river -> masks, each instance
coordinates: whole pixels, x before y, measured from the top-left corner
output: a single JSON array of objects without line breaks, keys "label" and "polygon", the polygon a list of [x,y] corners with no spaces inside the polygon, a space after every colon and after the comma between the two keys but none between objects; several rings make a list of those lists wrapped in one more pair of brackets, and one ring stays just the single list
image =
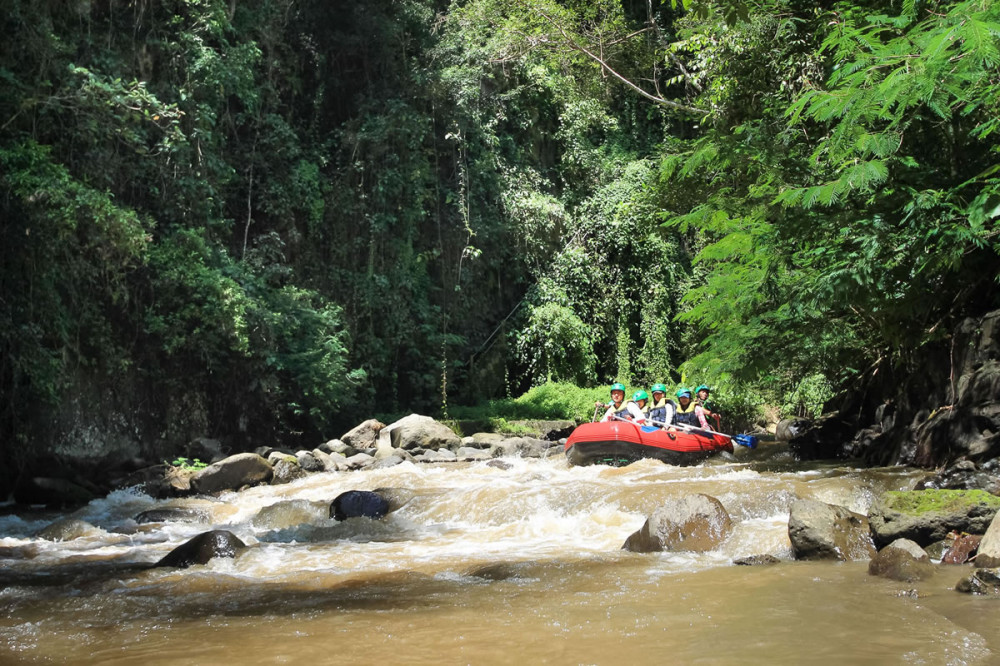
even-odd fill
[{"label": "river", "polygon": [[[868,576],[866,562],[793,562],[787,533],[788,507],[795,498],[813,498],[864,513],[881,491],[911,488],[923,473],[905,468],[861,469],[835,464],[797,464],[780,444],[769,444],[692,467],[674,467],[650,460],[623,467],[569,467],[562,456],[540,459],[505,458],[499,467],[483,463],[403,464],[383,470],[316,474],[287,485],[260,487],[211,499],[155,500],[134,491],[120,490],[70,515],[95,527],[75,539],[48,542],[33,535],[60,516],[35,512],[0,515],[0,563],[4,585],[0,597],[0,663],[82,664],[491,664],[735,664],[1000,664],[1000,606],[997,602],[952,591],[967,567],[941,567],[931,580],[910,585]],[[735,531],[715,552],[635,554],[620,548],[660,502],[692,493],[706,493],[719,499],[733,518]],[[184,569],[144,568],[194,535],[213,528],[230,530],[250,546],[241,556]],[[330,501],[345,490],[391,488],[409,501],[381,521],[355,518],[338,524],[327,516]],[[142,511],[166,506],[198,508],[208,521],[136,525],[134,517]],[[783,560],[772,566],[735,566],[735,558],[768,553]]]}]

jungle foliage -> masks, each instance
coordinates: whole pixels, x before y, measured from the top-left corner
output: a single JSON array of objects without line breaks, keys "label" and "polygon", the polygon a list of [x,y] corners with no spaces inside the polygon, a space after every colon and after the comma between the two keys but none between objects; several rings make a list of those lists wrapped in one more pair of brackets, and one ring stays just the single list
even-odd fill
[{"label": "jungle foliage", "polygon": [[104,428],[136,441],[172,444],[199,435],[225,436],[235,448],[335,435],[374,413],[413,411],[446,414],[450,407],[515,397],[548,381],[579,385],[711,382],[745,408],[755,395],[798,413],[817,410],[820,397],[881,372],[903,372],[961,316],[997,306],[1000,92],[1000,10],[987,0],[826,2],[714,0],[370,0],[208,0],[36,2],[9,0],[0,17],[0,343],[0,445],[10,454]]}]

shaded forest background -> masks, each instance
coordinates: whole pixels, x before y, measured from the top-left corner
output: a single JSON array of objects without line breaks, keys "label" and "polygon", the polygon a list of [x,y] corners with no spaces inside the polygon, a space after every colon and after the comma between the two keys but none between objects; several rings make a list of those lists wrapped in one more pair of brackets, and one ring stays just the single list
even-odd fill
[{"label": "shaded forest background", "polygon": [[3,456],[19,465],[43,450],[97,456],[110,451],[163,452],[199,436],[221,437],[235,450],[328,439],[372,415],[415,411],[433,414],[518,395],[548,380],[587,388],[612,382],[712,383],[734,406],[772,403],[793,412],[873,382],[899,381],[920,368],[920,356],[944,345],[957,319],[998,307],[1000,12],[991,2],[699,0],[684,4],[646,0],[47,0],[6,0],[0,15],[0,435]]}]

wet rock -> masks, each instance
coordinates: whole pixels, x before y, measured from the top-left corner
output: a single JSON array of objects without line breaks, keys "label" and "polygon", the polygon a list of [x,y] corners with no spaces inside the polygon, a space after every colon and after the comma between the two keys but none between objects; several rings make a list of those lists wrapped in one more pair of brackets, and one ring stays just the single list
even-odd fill
[{"label": "wet rock", "polygon": [[245,486],[252,486],[269,482],[273,476],[274,472],[272,467],[264,458],[254,453],[243,453],[231,456],[221,461],[212,464],[193,475],[191,479],[191,487],[195,492],[208,493],[238,489]]},{"label": "wet rock", "polygon": [[769,554],[759,554],[738,559],[733,561],[733,564],[740,566],[756,566],[777,564],[782,561],[778,558]]},{"label": "wet rock", "polygon": [[447,449],[440,449],[438,450],[429,450],[416,457],[417,461],[426,463],[437,462],[457,462],[457,457],[455,453]]},{"label": "wet rock", "polygon": [[985,533],[978,547],[978,553],[976,557],[975,563],[977,567],[983,567],[987,568],[1000,567],[1000,518],[994,518]]},{"label": "wet rock", "polygon": [[877,546],[881,547],[899,538],[908,538],[923,546],[945,539],[951,531],[982,535],[1000,509],[1000,498],[980,490],[923,490],[892,492],[886,493],[873,504],[869,512],[872,534]]},{"label": "wet rock", "polygon": [[463,446],[456,451],[457,458],[463,461],[474,461],[489,460],[490,456],[489,451],[480,448]]},{"label": "wet rock", "polygon": [[205,564],[214,558],[234,558],[247,547],[241,540],[232,533],[226,530],[214,530],[200,534],[174,549],[154,565],[154,567],[169,567],[184,568],[197,564]]},{"label": "wet rock", "polygon": [[116,487],[122,488],[135,487],[145,494],[156,499],[165,499],[185,496],[191,494],[190,480],[197,470],[176,467],[165,464],[159,464],[140,469],[121,479],[116,483]]},{"label": "wet rock", "polygon": [[210,520],[207,512],[192,508],[184,507],[165,507],[163,508],[153,509],[142,512],[135,517],[135,522],[139,524],[154,523],[183,522],[206,523]]},{"label": "wet rock", "polygon": [[347,458],[342,462],[338,464],[338,468],[342,470],[356,470],[365,468],[370,466],[375,463],[375,458],[373,456],[363,453],[359,453]]},{"label": "wet rock", "polygon": [[855,432],[856,427],[849,418],[845,418],[836,413],[832,413],[824,416],[811,423],[809,427],[789,440],[789,449],[799,458],[805,460],[812,460],[842,458],[849,457],[850,441]]},{"label": "wet rock", "polygon": [[340,438],[345,444],[353,448],[357,451],[363,451],[376,448],[379,433],[387,426],[375,419],[369,419],[358,425]]},{"label": "wet rock", "polygon": [[87,522],[76,519],[63,519],[55,522],[40,530],[36,535],[39,538],[51,541],[68,541],[87,536],[96,536],[106,534],[105,531]]},{"label": "wet rock", "polygon": [[327,517],[327,507],[325,502],[316,502],[305,500],[289,500],[275,503],[260,509],[251,520],[251,524],[258,529],[285,529],[299,525],[317,522]]},{"label": "wet rock", "polygon": [[920,482],[916,485],[915,490],[934,489],[952,489],[967,490],[980,489],[995,495],[1000,495],[1000,475],[981,468],[974,461],[962,460],[936,475]]},{"label": "wet rock", "polygon": [[732,531],[731,518],[719,500],[705,494],[697,494],[667,502],[652,513],[640,530],[630,535],[624,544],[623,549],[635,552],[682,551],[708,552],[715,549]]},{"label": "wet rock", "polygon": [[350,490],[343,493],[334,499],[330,506],[329,515],[337,521],[341,521],[354,517],[365,517],[373,519],[379,519],[383,517],[389,512],[390,506],[388,500],[375,491]]},{"label": "wet rock", "polygon": [[347,457],[353,456],[360,451],[338,439],[334,439],[326,442],[317,447],[320,450],[331,455],[338,454]]},{"label": "wet rock", "polygon": [[380,430],[378,438],[378,449],[393,448],[408,450],[420,448],[425,449],[435,449],[446,448],[450,450],[457,450],[461,445],[461,440],[451,429],[429,417],[412,414]]},{"label": "wet rock", "polygon": [[795,557],[799,560],[815,560],[832,559],[836,560],[867,559],[876,554],[869,535],[868,520],[863,516],[850,511],[844,507],[831,505],[814,500],[802,499],[791,504],[788,531]]},{"label": "wet rock", "polygon": [[807,419],[795,418],[797,419],[786,419],[778,422],[775,428],[775,437],[776,441],[789,441],[800,435],[805,433],[811,426],[812,422]]},{"label": "wet rock", "polygon": [[513,464],[497,459],[493,459],[486,463],[486,466],[506,471],[513,468]]},{"label": "wet rock", "polygon": [[[322,471],[327,472],[337,471],[337,463],[331,455],[317,448],[312,451],[313,456],[322,466]],[[342,456],[340,456],[341,459],[346,459]]]},{"label": "wet rock", "polygon": [[463,438],[462,443],[463,447],[478,449],[484,449],[488,450],[504,441],[507,437],[499,433],[484,432],[474,433],[472,436]]},{"label": "wet rock", "polygon": [[387,456],[385,457],[376,459],[369,468],[373,470],[392,468],[406,461],[400,456]]},{"label": "wet rock", "polygon": [[977,569],[968,577],[963,579],[957,583],[955,590],[960,592],[977,595],[981,595],[995,597],[1000,597],[1000,568],[985,568],[981,569]]},{"label": "wet rock", "polygon": [[312,452],[306,451],[298,451],[296,454],[296,458],[299,465],[305,472],[320,472],[325,471],[324,465]]},{"label": "wet rock", "polygon": [[526,437],[512,437],[503,440],[499,443],[493,446],[490,451],[491,456],[495,458],[502,457],[510,457],[539,458],[543,457],[550,446],[550,443],[544,440]]},{"label": "wet rock", "polygon": [[297,460],[294,456],[284,456],[279,458],[272,464],[273,474],[271,481],[271,485],[277,485],[286,484],[291,482],[308,476],[307,472],[301,468]]},{"label": "wet rock", "polygon": [[546,421],[536,420],[523,421],[523,425],[534,431],[538,438],[549,441],[556,442],[562,438],[568,437],[578,425],[574,421],[564,420]]},{"label": "wet rock", "polygon": [[913,582],[927,579],[933,575],[935,569],[927,553],[916,543],[907,539],[898,539],[878,552],[869,564],[868,574],[903,582]]},{"label": "wet rock", "polygon": [[942,564],[962,564],[966,562],[974,556],[983,537],[979,535],[955,534],[952,543],[946,551],[942,554],[941,561]]}]

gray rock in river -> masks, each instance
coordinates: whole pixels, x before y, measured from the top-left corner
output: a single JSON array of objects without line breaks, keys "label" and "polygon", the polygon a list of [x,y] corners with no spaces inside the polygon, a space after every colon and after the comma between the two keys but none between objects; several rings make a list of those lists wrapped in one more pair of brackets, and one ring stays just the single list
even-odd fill
[{"label": "gray rock in river", "polygon": [[238,489],[244,486],[251,486],[269,482],[273,476],[273,468],[265,459],[254,453],[242,453],[228,457],[201,470],[191,477],[191,487],[195,492],[208,493]]},{"label": "gray rock in river", "polygon": [[378,446],[380,450],[391,448],[410,450],[419,448],[426,449],[435,449],[446,448],[453,451],[457,450],[461,445],[461,440],[451,429],[429,417],[415,414],[411,414],[380,430],[378,437]]},{"label": "gray rock in river", "polygon": [[732,531],[731,518],[719,500],[705,494],[697,494],[667,502],[652,513],[640,530],[629,536],[622,548],[634,552],[683,551],[707,552],[715,549]]},{"label": "gray rock in river", "polygon": [[170,567],[185,568],[195,564],[204,564],[216,557],[233,558],[240,554],[246,547],[242,541],[229,531],[223,530],[214,530],[200,534],[174,549],[154,565],[154,567]]},{"label": "gray rock in river", "polygon": [[975,561],[976,566],[989,568],[1000,567],[1000,518],[994,517],[990,525],[978,546],[978,554]]},{"label": "gray rock in river", "polygon": [[983,535],[1000,508],[1000,498],[980,490],[923,490],[913,491],[887,492],[876,501],[869,510],[869,517],[873,539],[878,547],[882,547],[899,538],[909,538],[923,547],[943,539],[952,531]]},{"label": "gray rock in river", "polygon": [[791,504],[788,531],[795,558],[799,560],[821,560],[828,559],[839,560],[868,559],[876,553],[870,537],[867,517],[850,511],[846,508],[808,499],[800,499]]},{"label": "gray rock in river", "polygon": [[342,442],[358,451],[363,451],[376,448],[379,432],[387,426],[376,419],[368,419],[343,435],[341,438]]},{"label": "gray rock in river", "polygon": [[934,574],[935,568],[926,552],[916,543],[907,539],[898,539],[878,552],[869,564],[868,574],[903,582],[913,582],[928,579]]}]

